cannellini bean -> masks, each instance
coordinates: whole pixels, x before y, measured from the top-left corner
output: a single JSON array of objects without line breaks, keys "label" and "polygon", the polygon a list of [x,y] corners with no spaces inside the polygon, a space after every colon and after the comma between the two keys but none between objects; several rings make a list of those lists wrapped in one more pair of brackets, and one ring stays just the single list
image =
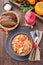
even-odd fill
[{"label": "cannellini bean", "polygon": [[18,40],[19,39],[14,40],[17,42]]}]

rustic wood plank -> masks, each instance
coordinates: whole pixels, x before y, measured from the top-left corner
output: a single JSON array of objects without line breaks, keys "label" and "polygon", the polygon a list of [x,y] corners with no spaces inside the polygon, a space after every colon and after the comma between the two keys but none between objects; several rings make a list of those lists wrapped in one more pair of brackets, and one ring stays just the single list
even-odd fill
[{"label": "rustic wood plank", "polygon": [[[41,45],[40,43],[40,48],[42,48],[42,50],[40,50],[41,52],[41,59],[42,61],[38,62],[33,62],[25,61],[23,62],[17,61],[11,58],[7,53],[5,49],[6,40],[6,36],[1,30],[0,33],[0,65],[39,65],[37,64],[42,65],[43,65],[43,40],[43,36],[42,38]],[[41,20],[37,19],[37,27],[36,25],[35,29],[38,29],[43,31],[43,23],[41,23]],[[5,1],[9,1],[7,0],[0,0],[0,15],[3,11],[2,7],[5,2]]]}]

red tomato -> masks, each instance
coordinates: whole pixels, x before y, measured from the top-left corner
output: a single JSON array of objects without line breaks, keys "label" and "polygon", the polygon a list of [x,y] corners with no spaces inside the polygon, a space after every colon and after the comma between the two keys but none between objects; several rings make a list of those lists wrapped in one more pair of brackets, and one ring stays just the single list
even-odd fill
[{"label": "red tomato", "polygon": [[2,28],[2,32],[5,32],[3,33],[8,34],[8,31],[3,29]]}]

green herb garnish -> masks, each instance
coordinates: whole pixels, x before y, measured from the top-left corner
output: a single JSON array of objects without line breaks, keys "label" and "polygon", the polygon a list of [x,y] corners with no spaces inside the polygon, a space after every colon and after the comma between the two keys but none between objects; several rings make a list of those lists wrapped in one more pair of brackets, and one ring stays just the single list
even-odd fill
[{"label": "green herb garnish", "polygon": [[21,10],[22,8],[23,13],[27,12],[29,10],[33,10],[34,8],[34,7],[30,5],[27,7],[26,7],[22,5],[20,5]]}]

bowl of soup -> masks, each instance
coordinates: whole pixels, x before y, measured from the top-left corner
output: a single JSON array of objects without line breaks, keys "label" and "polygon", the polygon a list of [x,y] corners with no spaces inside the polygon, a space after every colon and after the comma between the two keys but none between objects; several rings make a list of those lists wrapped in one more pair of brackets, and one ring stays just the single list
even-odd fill
[{"label": "bowl of soup", "polygon": [[20,56],[25,56],[29,54],[31,52],[32,48],[32,42],[30,38],[30,37],[25,34],[21,34],[23,33],[19,34],[18,34],[13,37],[11,44],[12,51],[17,55]]}]

